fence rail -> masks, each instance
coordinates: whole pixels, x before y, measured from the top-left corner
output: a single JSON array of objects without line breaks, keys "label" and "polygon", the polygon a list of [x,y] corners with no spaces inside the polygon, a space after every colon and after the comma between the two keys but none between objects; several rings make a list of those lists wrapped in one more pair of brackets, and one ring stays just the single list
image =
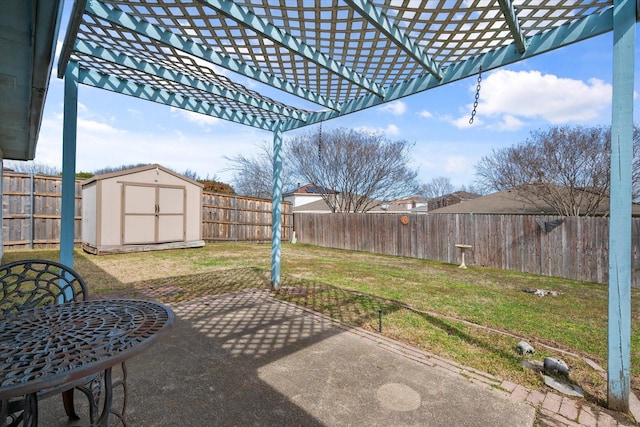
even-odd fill
[{"label": "fence rail", "polygon": [[[325,214],[295,213],[294,229],[298,242],[329,247],[456,263],[460,262],[460,253],[455,244],[467,244],[473,247],[465,253],[466,265],[475,265],[592,282],[606,283],[608,279],[608,255],[609,219],[600,217],[565,217],[522,215],[416,214]],[[640,287],[640,275],[635,273],[640,269],[640,219],[634,219],[632,225],[632,287]],[[402,216],[408,218],[408,223],[403,225]]]},{"label": "fence rail", "polygon": [[[272,235],[272,202],[268,200],[204,192],[203,197],[203,240],[208,241],[271,241]],[[282,240],[290,240],[293,215],[290,203],[283,203],[282,210]]]},{"label": "fence rail", "polygon": [[[59,246],[60,238],[61,195],[62,181],[60,177],[33,175],[4,171],[2,182],[3,243],[4,249],[54,248]],[[214,193],[204,192],[202,203],[202,223],[203,241],[271,241],[271,231],[272,202],[268,200]],[[79,245],[82,240],[82,180],[76,180],[75,191],[75,243]],[[290,240],[293,217],[290,203],[282,203],[282,240]]]},{"label": "fence rail", "polygon": [[[3,241],[5,249],[45,248],[59,245],[60,237],[61,192],[62,182],[62,177],[31,175],[4,171],[2,185]],[[75,217],[74,224],[75,240],[77,244],[81,243],[81,180],[76,180],[75,189]]]},{"label": "fence rail", "polygon": [[[511,215],[478,215],[456,214],[423,215],[413,214],[295,214],[295,219],[290,204],[284,203],[282,218],[282,240],[291,240],[293,227],[298,241],[322,246],[457,263],[460,253],[454,244],[469,244],[473,248],[465,254],[467,264],[603,283],[608,281],[608,218]],[[5,249],[20,249],[58,247],[60,237],[61,178],[3,172],[3,241]],[[204,241],[271,241],[271,201],[230,195],[204,192],[202,207],[202,228]],[[640,288],[640,275],[635,274],[640,268],[640,219],[634,218],[632,224],[632,285]],[[81,244],[81,179],[76,182],[75,211],[75,242]],[[410,220],[405,226],[401,220],[404,215]],[[554,221],[562,222],[553,228]]]}]

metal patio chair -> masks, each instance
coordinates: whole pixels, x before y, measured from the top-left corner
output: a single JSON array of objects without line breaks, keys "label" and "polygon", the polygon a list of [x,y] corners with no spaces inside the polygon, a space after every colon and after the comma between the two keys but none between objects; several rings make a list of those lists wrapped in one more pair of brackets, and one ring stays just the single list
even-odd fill
[{"label": "metal patio chair", "polygon": [[[76,271],[62,264],[53,261],[37,259],[30,259],[13,262],[0,266],[0,318],[10,315],[14,312],[50,304],[62,304],[73,301],[84,301],[88,299],[88,290],[84,281]],[[100,391],[100,376],[93,376],[86,379],[85,384],[75,387],[87,396],[91,408],[90,415],[90,423],[94,423],[95,412],[92,408],[97,407]],[[79,419],[74,406],[74,388],[61,392],[65,411],[70,420]],[[19,425],[22,420],[22,399],[9,402],[10,426]],[[38,394],[39,400],[59,393],[59,390],[48,389]]]}]

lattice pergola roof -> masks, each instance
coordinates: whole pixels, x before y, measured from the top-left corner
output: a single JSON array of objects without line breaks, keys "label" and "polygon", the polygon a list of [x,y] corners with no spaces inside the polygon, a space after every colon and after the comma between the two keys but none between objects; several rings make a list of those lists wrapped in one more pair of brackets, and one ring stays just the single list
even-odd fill
[{"label": "lattice pergola roof", "polygon": [[[612,1],[599,0],[149,0],[80,0],[75,3],[59,68],[61,78],[69,60],[79,62],[79,83],[111,90],[264,129],[272,129],[276,122],[285,130],[298,128],[391,101],[535,55],[613,30]],[[257,82],[258,89],[249,88],[249,79]]]}]

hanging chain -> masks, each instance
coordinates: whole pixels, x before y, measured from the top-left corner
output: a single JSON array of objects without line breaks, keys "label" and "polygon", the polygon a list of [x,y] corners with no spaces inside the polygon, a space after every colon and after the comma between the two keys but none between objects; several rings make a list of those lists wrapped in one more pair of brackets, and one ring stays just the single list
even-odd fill
[{"label": "hanging chain", "polygon": [[318,141],[318,160],[321,161],[322,159],[322,120],[320,123]]},{"label": "hanging chain", "polygon": [[478,74],[476,90],[475,96],[475,100],[473,105],[473,109],[471,114],[471,118],[469,120],[469,124],[473,124],[476,113],[476,112],[478,105],[481,87],[482,77],[482,65],[480,65]]}]

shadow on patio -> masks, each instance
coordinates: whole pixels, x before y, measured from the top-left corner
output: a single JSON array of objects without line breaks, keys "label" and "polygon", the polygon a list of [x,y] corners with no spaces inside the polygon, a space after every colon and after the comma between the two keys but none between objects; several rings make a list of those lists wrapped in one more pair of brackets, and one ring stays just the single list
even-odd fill
[{"label": "shadow on patio", "polygon": [[[334,321],[272,297],[267,290],[254,288],[265,283],[265,272],[255,269],[237,269],[191,276],[170,278],[170,282],[140,283],[121,296],[158,299],[169,304],[176,312],[176,326],[171,335],[145,353],[127,363],[129,390],[127,416],[130,426],[206,426],[271,425],[286,426],[341,425],[518,426],[532,426],[535,416],[534,408],[510,399],[504,394],[411,357],[399,346],[389,352],[393,345],[382,337],[338,327]],[[59,400],[54,398],[43,402],[42,426],[66,425]],[[82,396],[77,396],[78,406],[82,406]]]}]

